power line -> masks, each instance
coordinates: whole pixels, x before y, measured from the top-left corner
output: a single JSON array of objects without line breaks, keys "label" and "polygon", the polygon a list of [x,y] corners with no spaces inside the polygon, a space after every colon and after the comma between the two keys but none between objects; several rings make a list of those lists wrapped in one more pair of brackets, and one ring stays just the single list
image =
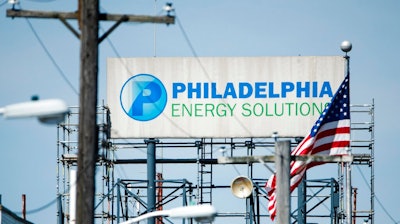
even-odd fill
[{"label": "power line", "polygon": [[[399,223],[395,221],[395,220],[390,214],[379,199],[375,193],[375,198],[378,203],[381,207],[387,216],[392,220],[394,224]],[[371,189],[371,187],[368,182],[365,176],[362,172],[360,168],[358,167],[360,166],[356,166],[359,172],[362,177],[362,178],[369,189],[370,191]]]},{"label": "power line", "polygon": [[[76,95],[79,95],[79,93],[74,86],[69,80],[56,61],[38,34],[36,30],[33,25],[28,18],[25,18],[31,30],[35,37],[38,41],[40,45],[55,67],[56,69],[63,79]],[[8,3],[8,0],[4,0],[3,2],[0,2],[0,7]],[[16,4],[13,5],[18,5],[18,8],[21,9],[21,5],[19,2]],[[39,2],[43,2],[45,1],[39,0],[32,0],[31,1]],[[55,0],[47,0],[44,2],[48,2],[53,1]]]},{"label": "power line", "polygon": [[46,3],[55,1],[57,0],[28,0],[28,1],[40,3]]},{"label": "power line", "polygon": [[26,18],[26,20],[31,30],[35,36],[41,46],[59,73],[63,79],[67,84],[73,91],[76,95],[79,95],[79,93],[75,88],[71,82],[70,82],[65,74],[55,60],[43,42],[36,31],[32,24],[28,18]]},{"label": "power line", "polygon": [[4,1],[0,2],[0,7],[7,4],[8,2],[8,0],[2,0]]},{"label": "power line", "polygon": [[[201,61],[192,44],[181,22],[177,15],[176,18],[175,16],[178,25],[187,43],[188,44],[193,55],[199,64],[204,73],[210,81],[211,80],[212,80],[208,72]],[[249,133],[251,133],[251,132],[240,120],[235,114],[234,117],[242,128]]]},{"label": "power line", "polygon": [[[38,208],[27,211],[26,214],[32,214],[43,211],[44,210],[48,208],[53,205],[53,204],[57,202],[58,198],[58,197],[54,199],[42,206],[38,207]],[[23,213],[21,212],[12,212],[18,215],[20,215]]]}]

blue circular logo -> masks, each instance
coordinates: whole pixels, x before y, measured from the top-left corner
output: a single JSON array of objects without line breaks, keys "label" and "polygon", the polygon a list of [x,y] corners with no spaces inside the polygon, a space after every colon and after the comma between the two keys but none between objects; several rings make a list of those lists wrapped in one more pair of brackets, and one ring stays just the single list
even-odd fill
[{"label": "blue circular logo", "polygon": [[120,102],[123,109],[126,114],[130,117],[135,120],[142,121],[148,121],[153,119],[159,116],[163,111],[166,105],[167,101],[167,93],[165,88],[161,81],[157,78],[152,75],[148,74],[139,74],[128,79],[124,84],[121,90],[120,95]]}]

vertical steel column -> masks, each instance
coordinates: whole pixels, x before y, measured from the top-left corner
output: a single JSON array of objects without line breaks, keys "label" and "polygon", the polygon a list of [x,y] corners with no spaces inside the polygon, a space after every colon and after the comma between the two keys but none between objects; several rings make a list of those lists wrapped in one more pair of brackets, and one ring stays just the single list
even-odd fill
[{"label": "vertical steel column", "polygon": [[[182,197],[183,201],[182,205],[185,206],[187,206],[186,190],[186,180],[185,178],[183,183],[182,190]],[[182,224],[185,224],[186,223],[185,219],[182,219]],[[190,221],[189,222],[190,224]]]},{"label": "vertical steel column", "polygon": [[256,202],[255,204],[257,205],[256,216],[256,224],[260,224],[261,223],[260,220],[260,215],[261,217],[260,210],[260,196],[259,198],[260,193],[258,187],[256,187],[255,190],[255,196]]},{"label": "vertical steel column", "polygon": [[70,192],[69,203],[69,224],[75,224],[76,222],[76,206],[77,196],[76,192],[77,188],[77,171],[72,169],[70,171],[70,187],[69,194]]},{"label": "vertical steel column", "polygon": [[[57,198],[57,207],[58,213],[57,211],[58,215],[57,224],[64,224],[64,215],[62,207],[62,197],[61,199],[62,195],[60,193]],[[0,196],[0,205],[1,203],[1,194]]]},{"label": "vertical steel column", "polygon": [[373,98],[371,109],[370,107],[371,121],[372,125],[370,128],[371,135],[370,151],[371,149],[370,156],[370,168],[371,166],[370,175],[371,175],[370,180],[371,191],[370,200],[370,204],[371,212],[369,216],[371,224],[374,224],[375,216],[375,211],[374,207],[375,195],[374,191],[375,191],[374,183],[375,178],[374,169],[374,154],[375,136],[374,131],[375,127],[374,118],[374,100]]},{"label": "vertical steel column", "polygon": [[306,172],[301,182],[298,187],[298,213],[297,217],[298,224],[306,224],[306,217],[307,211],[306,202],[307,198],[306,193]]},{"label": "vertical steel column", "polygon": [[253,208],[254,204],[253,199],[253,195],[250,195],[250,196],[246,198],[246,224],[253,224],[253,215],[254,217]]},{"label": "vertical steel column", "polygon": [[[117,212],[116,210],[117,216],[117,223],[120,223],[120,206],[122,206],[121,203],[121,199],[120,186],[121,188],[120,183],[121,185],[120,179],[117,180],[118,184],[116,185],[117,187],[117,201],[116,199],[117,207]],[[128,220],[128,217],[126,217],[126,220]]]},{"label": "vertical steel column", "polygon": [[338,224],[339,222],[339,217],[338,213],[340,205],[339,204],[339,199],[340,189],[339,184],[334,180],[336,179],[331,178],[330,184],[331,190],[331,210],[330,214],[331,224]]},{"label": "vertical steel column", "polygon": [[[144,141],[147,145],[147,179],[148,183],[147,192],[147,211],[150,212],[155,211],[156,199],[156,188],[155,184],[156,172],[156,143],[158,143],[158,140],[151,138],[149,139]],[[148,219],[148,224],[155,224],[155,218],[153,217]]]},{"label": "vertical steel column", "polygon": [[357,209],[357,190],[358,190],[357,188],[353,188],[354,195],[353,200],[353,211],[352,224],[356,224],[356,219],[357,213],[356,215]]},{"label": "vertical steel column", "polygon": [[[246,198],[246,211],[248,218],[247,216],[246,223],[249,224],[253,224],[254,216],[255,216],[254,211],[254,202],[253,195],[250,195],[250,196]],[[247,156],[253,156],[253,151],[254,145],[252,141],[246,141],[245,143],[247,147]],[[248,163],[247,166],[247,175],[250,179],[251,181],[253,178],[253,165],[252,163]],[[252,191],[254,190],[252,189],[251,189]]]},{"label": "vertical steel column", "polygon": [[276,172],[276,180],[277,178],[276,188],[277,200],[276,198],[277,212],[277,218],[276,223],[283,224],[290,224],[290,163],[291,159],[290,150],[290,140],[285,140],[283,141],[277,141],[275,146],[276,150],[275,160]]}]

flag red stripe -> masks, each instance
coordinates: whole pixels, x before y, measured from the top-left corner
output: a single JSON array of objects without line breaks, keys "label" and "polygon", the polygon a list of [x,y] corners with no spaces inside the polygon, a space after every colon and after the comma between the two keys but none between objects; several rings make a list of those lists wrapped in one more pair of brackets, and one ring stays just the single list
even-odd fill
[{"label": "flag red stripe", "polygon": [[350,127],[336,127],[338,128],[329,129],[325,131],[320,132],[314,137],[319,138],[323,138],[325,137],[334,135],[344,133],[350,133]]},{"label": "flag red stripe", "polygon": [[325,144],[324,144],[313,149],[313,154],[315,154],[320,153],[324,151],[331,150],[333,148],[343,148],[348,146],[350,142],[350,141],[346,140],[348,141],[337,141]]}]

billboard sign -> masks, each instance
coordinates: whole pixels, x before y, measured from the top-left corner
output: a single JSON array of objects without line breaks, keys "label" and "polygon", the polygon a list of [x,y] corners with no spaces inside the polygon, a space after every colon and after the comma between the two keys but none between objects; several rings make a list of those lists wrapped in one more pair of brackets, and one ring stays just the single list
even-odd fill
[{"label": "billboard sign", "polygon": [[185,57],[159,58],[110,58],[107,62],[107,103],[111,111],[112,137],[119,138],[190,138],[211,137],[215,138],[228,137],[267,137],[276,132],[283,137],[305,136],[335,92],[344,76],[345,70],[345,61],[343,57],[336,56],[316,57],[300,57],[205,57],[201,58]]}]

